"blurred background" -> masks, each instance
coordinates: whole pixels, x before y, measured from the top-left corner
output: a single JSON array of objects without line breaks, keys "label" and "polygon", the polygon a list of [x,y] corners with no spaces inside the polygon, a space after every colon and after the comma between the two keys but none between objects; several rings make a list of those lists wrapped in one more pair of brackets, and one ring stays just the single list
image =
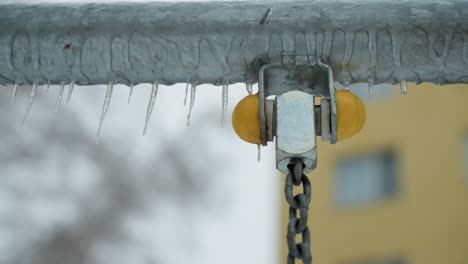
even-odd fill
[{"label": "blurred background", "polygon": [[221,88],[207,85],[198,86],[190,126],[186,126],[188,105],[184,107],[185,84],[172,86],[160,86],[154,109],[146,136],[141,136],[152,85],[136,85],[128,105],[129,87],[122,85],[115,85],[108,113],[104,122],[99,143],[94,143],[106,90],[105,86],[75,86],[70,102],[66,104],[68,84],[58,111],[54,113],[59,86],[40,86],[30,113],[23,126],[20,126],[31,90],[29,86],[20,86],[14,104],[10,103],[13,87],[0,87],[0,239],[0,263],[14,264],[72,264],[117,263],[121,264],[196,263],[275,263],[279,255],[279,176],[274,170],[274,149],[263,147],[261,163],[257,162],[257,146],[245,143],[236,136],[231,127],[231,113],[235,103],[248,94],[244,85],[230,85],[228,112],[225,127],[221,126]]},{"label": "blurred background", "polygon": [[[21,86],[13,104],[9,103],[13,87],[0,87],[0,134],[3,138],[0,149],[0,263],[90,263],[154,264],[159,263],[284,263],[286,254],[285,235],[287,212],[282,186],[284,177],[275,171],[274,144],[262,149],[262,161],[257,163],[257,147],[241,141],[232,131],[230,117],[234,105],[247,94],[244,85],[236,84],[229,88],[229,101],[225,127],[221,126],[221,88],[208,85],[198,86],[190,127],[185,126],[188,106],[184,107],[185,85],[160,86],[147,136],[141,136],[151,85],[137,85],[128,104],[129,88],[116,84],[98,145],[95,139],[105,93],[105,86],[75,87],[70,103],[66,103],[68,85],[58,112],[54,112],[59,86],[40,87],[29,116],[21,127],[31,87]],[[466,105],[468,88],[457,84],[446,87],[424,84],[417,86],[409,85],[407,96],[400,96],[398,87],[383,84],[375,87],[373,95],[369,96],[366,84],[355,84],[349,89],[359,95],[367,105],[367,124],[357,136],[336,145],[320,144],[318,168],[310,174],[313,190],[309,221],[311,226],[314,263],[335,264],[395,264],[468,263],[468,116]]]},{"label": "blurred background", "polygon": [[[275,171],[274,144],[262,149],[262,161],[257,163],[257,146],[244,143],[232,131],[230,118],[233,106],[247,94],[243,84],[230,85],[226,126],[221,126],[221,88],[208,85],[198,86],[190,127],[185,127],[188,105],[184,106],[185,84],[160,87],[147,134],[142,136],[146,110],[151,89],[150,85],[137,85],[128,104],[129,88],[116,84],[98,145],[95,139],[105,93],[105,86],[75,87],[70,103],[66,103],[66,91],[58,112],[54,112],[59,86],[40,87],[32,109],[25,123],[21,126],[31,87],[20,86],[14,104],[9,103],[13,87],[0,87],[0,259],[0,264],[166,264],[254,263],[259,264],[286,263],[285,229],[287,220],[287,206],[284,201],[283,184],[284,176]],[[313,260],[317,264],[468,264],[468,87],[459,85],[437,86],[431,84],[409,85],[408,96],[399,96],[399,88],[384,84],[375,87],[373,95],[369,96],[366,83],[349,86],[367,105],[367,124],[357,136],[336,145],[318,144],[318,168],[310,174],[313,190],[309,221],[311,227]]]},{"label": "blurred background", "polygon": [[[313,262],[323,264],[433,264],[440,263],[463,264],[468,262],[468,88],[464,85],[439,86],[425,83],[419,86],[409,85],[407,96],[399,96],[399,88],[386,85],[375,87],[373,96],[368,95],[367,85],[359,84],[349,88],[365,101],[367,108],[367,121],[362,131],[354,137],[334,146],[323,144],[318,145],[318,168],[309,175],[312,183],[312,200],[309,212],[309,223],[311,227]],[[283,202],[283,228],[287,222],[287,204]],[[286,246],[284,242],[280,263],[286,263]],[[283,229],[281,237],[285,237],[285,227]]]}]

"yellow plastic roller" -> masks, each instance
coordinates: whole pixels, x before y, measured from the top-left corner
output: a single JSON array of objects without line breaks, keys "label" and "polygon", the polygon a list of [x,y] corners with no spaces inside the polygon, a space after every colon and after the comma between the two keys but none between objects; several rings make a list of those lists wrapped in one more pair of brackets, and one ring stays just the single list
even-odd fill
[{"label": "yellow plastic roller", "polygon": [[360,98],[348,90],[335,90],[335,94],[337,110],[337,140],[347,139],[353,136],[359,132],[363,128],[366,118],[366,114],[365,107],[363,103]]},{"label": "yellow plastic roller", "polygon": [[256,144],[261,144],[260,126],[259,109],[259,94],[250,95],[242,99],[236,106],[233,112],[232,117],[232,124],[235,131],[238,136],[243,140],[249,143]]},{"label": "yellow plastic roller", "polygon": [[[335,94],[337,110],[337,140],[341,140],[349,138],[355,135],[363,128],[366,118],[366,113],[364,105],[360,98],[348,90],[335,90]],[[237,135],[243,140],[249,143],[256,144],[261,144],[259,110],[259,98],[258,93],[254,95],[250,95],[241,100],[234,109],[232,117],[232,125]]]}]

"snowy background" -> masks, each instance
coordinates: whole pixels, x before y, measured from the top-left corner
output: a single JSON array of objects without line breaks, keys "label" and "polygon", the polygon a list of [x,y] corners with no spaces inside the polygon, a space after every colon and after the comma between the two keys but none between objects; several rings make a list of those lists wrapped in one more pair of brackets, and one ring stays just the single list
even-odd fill
[{"label": "snowy background", "polygon": [[23,127],[20,126],[32,87],[20,86],[14,104],[9,103],[13,87],[0,87],[0,235],[0,263],[68,263],[117,263],[121,264],[184,263],[204,264],[215,263],[275,263],[279,255],[279,202],[282,197],[279,186],[281,178],[275,171],[273,147],[262,148],[262,161],[257,163],[257,147],[240,140],[232,130],[230,117],[235,104],[248,94],[243,84],[230,85],[225,127],[221,127],[221,88],[208,85],[198,86],[190,127],[185,127],[188,106],[184,106],[185,84],[171,86],[160,86],[155,107],[146,136],[142,136],[146,109],[151,89],[150,85],[136,85],[130,104],[127,104],[129,87],[116,84],[110,106],[97,146],[95,139],[105,93],[105,86],[75,87],[70,103],[66,105],[67,87],[58,113],[54,112],[59,86],[40,87],[32,109]]}]

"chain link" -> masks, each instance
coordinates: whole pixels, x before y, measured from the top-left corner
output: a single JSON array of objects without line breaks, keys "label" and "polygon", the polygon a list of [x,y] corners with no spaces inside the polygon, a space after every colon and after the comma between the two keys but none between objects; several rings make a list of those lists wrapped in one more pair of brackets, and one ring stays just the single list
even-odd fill
[{"label": "chain link", "polygon": [[[288,166],[289,172],[286,177],[285,190],[286,199],[289,205],[289,220],[287,228],[287,243],[289,251],[287,258],[287,264],[295,264],[295,259],[301,259],[303,264],[311,264],[312,260],[310,246],[310,232],[307,226],[308,209],[311,199],[311,185],[309,180],[303,172],[304,166],[302,159],[294,159]],[[293,192],[294,186],[299,186],[302,184],[303,192],[295,195]],[[301,233],[302,240],[300,243],[296,243],[296,236]]]}]

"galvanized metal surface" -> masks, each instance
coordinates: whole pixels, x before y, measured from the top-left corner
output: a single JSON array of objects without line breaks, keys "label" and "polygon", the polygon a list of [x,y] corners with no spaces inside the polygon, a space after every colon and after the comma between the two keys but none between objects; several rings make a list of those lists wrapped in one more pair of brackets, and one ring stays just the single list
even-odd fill
[{"label": "galvanized metal surface", "polygon": [[331,134],[330,113],[330,104],[328,99],[321,99],[320,109],[320,113],[321,117],[320,119],[321,127],[320,125],[321,133],[321,138],[323,142],[329,142],[331,139]]},{"label": "galvanized metal surface", "polygon": [[327,99],[328,99],[329,106],[330,126],[330,142],[331,144],[335,144],[337,140],[337,111],[335,93],[335,78],[331,67],[328,65],[319,61],[318,60],[318,65],[324,69],[326,70],[328,77],[328,83],[326,84],[328,87],[328,93],[329,95]]},{"label": "galvanized metal surface", "polygon": [[82,3],[43,3],[19,1],[1,1],[0,10],[0,84],[25,83],[59,83],[73,81],[77,84],[138,83],[158,83],[167,85],[183,82],[209,83],[216,84],[242,82],[253,83],[257,81],[259,68],[265,63],[282,63],[317,64],[318,60],[331,66],[336,81],[344,83],[365,82],[371,80],[376,83],[388,82],[397,83],[403,80],[413,82],[468,83],[468,1],[456,0],[423,1],[419,0],[381,1],[376,0],[254,1],[234,2],[196,2]]},{"label": "galvanized metal surface", "polygon": [[276,136],[276,124],[275,117],[276,119],[275,108],[275,101],[273,100],[266,100],[265,103],[265,113],[266,137],[267,141],[272,142],[274,139],[275,134]]},{"label": "galvanized metal surface", "polygon": [[276,96],[276,159],[277,169],[286,174],[289,172],[288,166],[294,158],[300,158],[304,164],[304,170],[306,173],[311,171],[316,168],[317,159],[316,136],[315,125],[314,96],[305,92],[294,90]]}]

